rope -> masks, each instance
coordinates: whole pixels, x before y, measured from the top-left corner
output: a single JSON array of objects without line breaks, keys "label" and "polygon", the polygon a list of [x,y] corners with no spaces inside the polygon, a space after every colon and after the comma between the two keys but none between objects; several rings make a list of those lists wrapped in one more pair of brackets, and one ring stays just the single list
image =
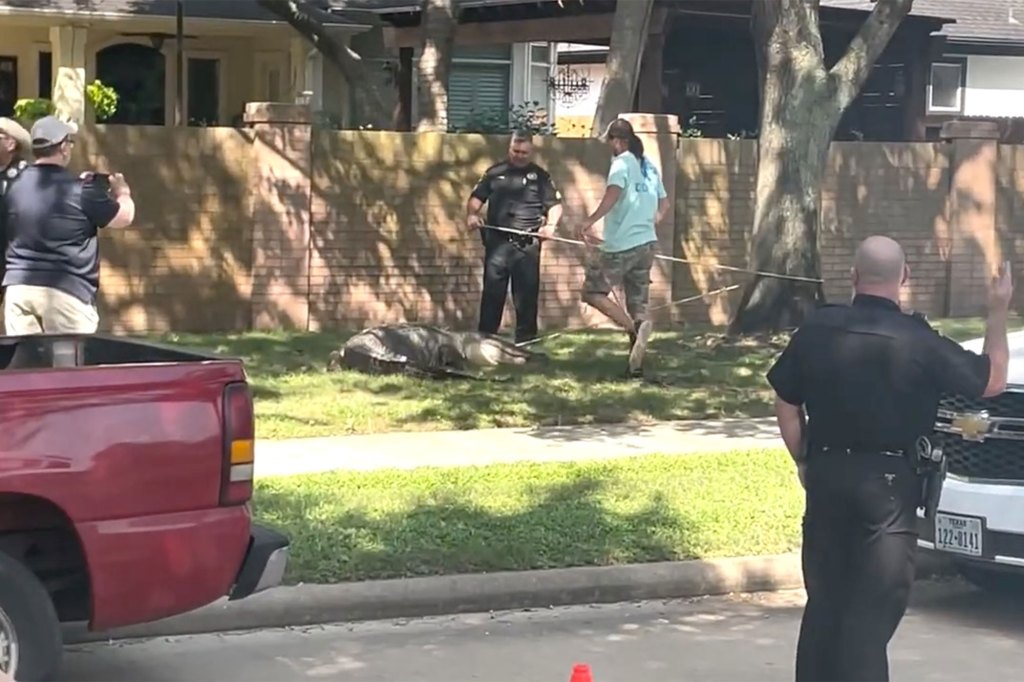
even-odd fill
[{"label": "rope", "polygon": [[[660,310],[717,295],[740,288],[743,286],[738,284],[720,288],[703,294],[693,295],[685,298],[649,308],[649,312]],[[571,330],[565,330],[539,336],[531,340],[514,344],[518,347],[524,347],[569,333],[577,333],[605,323],[605,321],[600,321],[582,327]]]},{"label": "rope", "polygon": [[[824,279],[768,272],[717,264],[709,264],[691,260],[658,254],[654,258],[677,263],[698,265],[709,268],[739,272],[772,278],[819,283],[823,283]],[[482,227],[499,231],[542,239],[546,241],[554,241],[581,246],[595,248],[583,241],[554,236],[546,237],[540,237],[534,232],[512,228],[484,224]]]}]

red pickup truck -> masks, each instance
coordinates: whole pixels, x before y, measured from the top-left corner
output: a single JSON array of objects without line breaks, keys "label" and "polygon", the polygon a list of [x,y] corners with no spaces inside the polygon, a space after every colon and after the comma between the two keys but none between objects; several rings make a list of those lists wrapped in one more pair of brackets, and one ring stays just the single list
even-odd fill
[{"label": "red pickup truck", "polygon": [[252,397],[242,362],[162,345],[104,335],[0,337],[0,670],[20,681],[48,679],[58,672],[62,650],[61,623],[86,622],[93,631],[149,622],[193,610],[222,598],[239,599],[280,583],[288,560],[288,538],[252,523],[249,502],[253,492],[254,420]]}]

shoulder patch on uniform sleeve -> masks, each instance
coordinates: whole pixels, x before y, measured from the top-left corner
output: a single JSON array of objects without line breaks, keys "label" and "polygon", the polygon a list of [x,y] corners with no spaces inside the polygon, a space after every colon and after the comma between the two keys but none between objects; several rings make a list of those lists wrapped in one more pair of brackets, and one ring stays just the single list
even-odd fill
[{"label": "shoulder patch on uniform sleeve", "polygon": [[925,314],[919,311],[909,311],[907,314],[908,318],[912,319],[912,320],[928,329],[935,331],[930,324]]}]

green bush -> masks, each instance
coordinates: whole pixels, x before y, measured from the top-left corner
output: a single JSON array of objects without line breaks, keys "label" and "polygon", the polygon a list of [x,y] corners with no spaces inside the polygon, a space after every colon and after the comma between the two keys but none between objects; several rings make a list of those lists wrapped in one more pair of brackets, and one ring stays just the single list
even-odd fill
[{"label": "green bush", "polygon": [[101,122],[110,118],[116,113],[119,99],[118,95],[113,88],[104,84],[98,79],[86,86],[86,94],[87,100],[95,112],[96,120]]},{"label": "green bush", "polygon": [[511,107],[507,110],[489,110],[472,112],[468,120],[461,126],[449,125],[449,133],[508,134],[517,131],[523,131],[535,135],[548,135],[553,136],[557,134],[554,124],[549,122],[547,113],[536,100]]},{"label": "green bush", "polygon": [[14,116],[24,127],[29,128],[37,120],[45,116],[53,114],[55,111],[54,103],[50,100],[45,98],[28,98],[17,100],[14,107]]}]

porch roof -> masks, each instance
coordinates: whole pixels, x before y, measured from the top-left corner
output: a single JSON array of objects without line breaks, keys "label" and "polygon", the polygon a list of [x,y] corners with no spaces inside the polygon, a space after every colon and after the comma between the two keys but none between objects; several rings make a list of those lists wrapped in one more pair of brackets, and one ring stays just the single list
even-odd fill
[{"label": "porch roof", "polygon": [[[493,20],[500,18],[502,10],[519,10],[535,16],[547,16],[606,13],[614,10],[614,0],[459,0],[461,8],[473,15],[479,14]],[[422,4],[420,0],[325,0],[334,12],[357,10],[381,15],[397,25],[405,25],[417,21]],[[962,4],[966,6],[974,5],[1009,4],[1015,0],[916,0],[909,16],[918,26],[930,26],[936,32],[942,31],[945,24],[955,23],[961,16],[961,12],[954,12],[947,5]],[[675,9],[684,13],[695,9],[708,14],[731,14],[739,12],[749,14],[751,0],[656,0],[656,4],[667,9]],[[820,0],[824,16],[841,20],[845,16],[855,14],[868,14],[873,8],[876,0]]]},{"label": "porch roof", "polygon": [[[0,15],[51,15],[56,18],[77,17],[120,19],[127,18],[166,18],[173,19],[176,15],[176,0],[0,0]],[[270,23],[282,23],[278,17],[264,9],[255,2],[239,0],[182,0],[186,19],[204,19],[226,21]],[[327,21],[331,26],[359,28],[365,26],[338,14],[331,14]],[[313,4],[324,9],[329,6],[330,0],[316,0]]]}]

